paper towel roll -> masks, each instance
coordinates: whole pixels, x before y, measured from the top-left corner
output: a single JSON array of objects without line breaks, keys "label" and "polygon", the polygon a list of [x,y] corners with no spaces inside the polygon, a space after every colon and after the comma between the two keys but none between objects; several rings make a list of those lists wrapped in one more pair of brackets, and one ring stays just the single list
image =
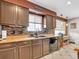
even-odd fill
[{"label": "paper towel roll", "polygon": [[2,37],[3,39],[7,38],[7,31],[6,30],[2,30]]}]

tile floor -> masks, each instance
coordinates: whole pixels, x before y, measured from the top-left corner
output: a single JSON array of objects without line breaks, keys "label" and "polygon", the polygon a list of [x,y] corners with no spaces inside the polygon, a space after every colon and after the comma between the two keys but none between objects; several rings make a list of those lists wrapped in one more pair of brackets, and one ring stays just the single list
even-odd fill
[{"label": "tile floor", "polygon": [[77,59],[77,52],[73,50],[77,47],[79,47],[79,44],[70,44],[68,45],[67,45],[62,48],[58,51],[52,53],[42,58],[39,59]]}]

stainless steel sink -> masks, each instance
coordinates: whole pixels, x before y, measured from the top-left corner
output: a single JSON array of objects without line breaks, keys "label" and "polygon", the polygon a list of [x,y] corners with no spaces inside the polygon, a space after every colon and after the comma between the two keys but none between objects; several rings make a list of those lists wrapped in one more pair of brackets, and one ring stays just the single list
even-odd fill
[{"label": "stainless steel sink", "polygon": [[37,36],[40,37],[47,37],[45,36]]}]

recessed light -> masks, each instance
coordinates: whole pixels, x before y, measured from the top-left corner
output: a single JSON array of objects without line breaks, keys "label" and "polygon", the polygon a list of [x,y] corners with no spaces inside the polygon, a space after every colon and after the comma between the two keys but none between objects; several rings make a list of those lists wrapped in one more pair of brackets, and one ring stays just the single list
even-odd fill
[{"label": "recessed light", "polygon": [[67,5],[71,5],[71,1],[69,1],[68,0]]}]

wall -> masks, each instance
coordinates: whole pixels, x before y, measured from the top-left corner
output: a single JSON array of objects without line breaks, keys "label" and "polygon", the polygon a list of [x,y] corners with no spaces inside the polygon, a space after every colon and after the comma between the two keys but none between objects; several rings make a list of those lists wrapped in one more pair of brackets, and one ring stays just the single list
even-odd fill
[{"label": "wall", "polygon": [[[70,39],[72,42],[79,43],[79,16],[78,18],[70,19],[72,20],[68,21],[69,24],[68,29],[68,33],[70,37]],[[75,29],[71,29],[70,24],[72,23],[76,23],[76,28]]]}]

